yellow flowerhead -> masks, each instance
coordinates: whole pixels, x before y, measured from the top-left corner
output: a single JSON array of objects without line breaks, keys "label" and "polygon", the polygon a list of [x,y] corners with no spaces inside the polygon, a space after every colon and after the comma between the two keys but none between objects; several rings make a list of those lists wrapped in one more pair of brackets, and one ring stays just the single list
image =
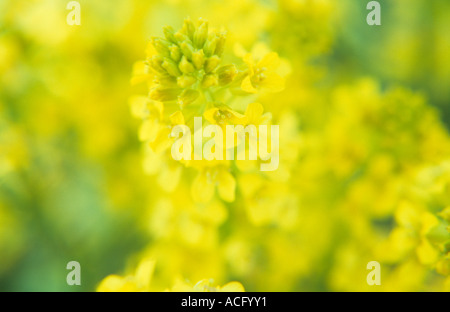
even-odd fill
[{"label": "yellow flowerhead", "polygon": [[256,93],[260,88],[272,92],[279,92],[283,90],[285,82],[283,78],[278,74],[276,72],[280,64],[280,60],[277,53],[273,52],[270,52],[257,62],[254,61],[252,55],[249,53],[244,56],[244,60],[248,68],[247,75],[243,80],[241,84],[242,90],[249,93]]}]

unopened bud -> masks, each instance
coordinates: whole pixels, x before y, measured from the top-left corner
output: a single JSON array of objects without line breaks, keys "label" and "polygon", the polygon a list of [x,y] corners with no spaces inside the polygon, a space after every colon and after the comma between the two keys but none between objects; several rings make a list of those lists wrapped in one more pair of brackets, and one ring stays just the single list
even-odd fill
[{"label": "unopened bud", "polygon": [[211,32],[213,33],[210,33],[206,42],[203,48],[204,52],[207,57],[209,57],[213,55],[215,51],[217,41],[217,37],[215,33]]},{"label": "unopened bud", "polygon": [[170,52],[170,56],[175,62],[179,62],[182,56],[181,51],[179,47],[175,45],[174,45],[169,48]]},{"label": "unopened bud", "polygon": [[195,52],[194,52],[192,56],[192,61],[195,66],[196,69],[200,69],[204,67],[203,66],[205,62],[205,58],[203,50],[199,50]]},{"label": "unopened bud", "polygon": [[177,83],[181,88],[185,88],[189,87],[197,81],[197,80],[195,77],[187,75],[182,75],[184,76],[179,76],[177,79]]},{"label": "unopened bud", "polygon": [[212,72],[220,63],[221,60],[219,56],[215,55],[206,60],[205,67],[205,72],[208,73]]},{"label": "unopened bud", "polygon": [[191,18],[186,18],[184,21],[181,31],[186,35],[192,40],[193,40],[195,31],[195,27],[194,23],[189,19]]},{"label": "unopened bud", "polygon": [[217,75],[213,74],[207,74],[209,75],[205,75],[202,82],[202,86],[205,88],[206,88],[217,85],[218,84],[218,80]]},{"label": "unopened bud", "polygon": [[218,36],[215,51],[214,53],[219,56],[221,56],[224,50],[225,43],[226,39],[226,32],[222,32],[218,34]]},{"label": "unopened bud", "polygon": [[189,62],[185,56],[183,56],[179,64],[179,68],[184,74],[188,74],[194,72],[195,70],[194,65],[190,62]]},{"label": "unopened bud", "polygon": [[160,38],[153,38],[152,41],[152,43],[154,47],[159,54],[163,56],[169,56],[170,54],[169,48],[170,44],[170,42]]},{"label": "unopened bud", "polygon": [[174,77],[180,76],[181,74],[180,70],[179,70],[177,65],[172,59],[168,58],[164,58],[164,62],[162,63],[162,67],[166,69],[169,74]]},{"label": "unopened bud", "polygon": [[195,101],[199,96],[199,92],[195,90],[190,89],[185,89],[179,96],[178,98],[178,102],[181,108],[183,108]]},{"label": "unopened bud", "polygon": [[173,43],[176,43],[177,41],[174,35],[175,33],[174,29],[170,26],[165,26],[164,28],[163,26],[163,31],[165,38],[169,41]]},{"label": "unopened bud", "polygon": [[194,46],[198,48],[198,49],[202,49],[204,45],[208,35],[208,22],[205,21],[199,26],[195,32],[193,40]]},{"label": "unopened bud", "polygon": [[162,88],[158,87],[152,89],[149,94],[150,99],[161,102],[177,100],[178,95],[180,94],[180,89],[178,88]]},{"label": "unopened bud", "polygon": [[151,69],[160,74],[165,74],[167,73],[165,69],[161,66],[164,61],[163,57],[159,55],[153,55],[149,60],[149,65]]},{"label": "unopened bud", "polygon": [[192,60],[192,55],[194,51],[194,49],[191,44],[186,41],[180,44],[180,48],[183,54],[188,60]]}]

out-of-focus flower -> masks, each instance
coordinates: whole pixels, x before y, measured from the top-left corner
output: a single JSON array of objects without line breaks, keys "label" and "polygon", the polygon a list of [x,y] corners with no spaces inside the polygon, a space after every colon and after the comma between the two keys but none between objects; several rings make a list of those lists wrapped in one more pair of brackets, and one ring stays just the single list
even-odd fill
[{"label": "out-of-focus flower", "polygon": [[281,92],[284,88],[284,79],[280,75],[275,72],[280,64],[280,60],[276,52],[271,52],[266,55],[256,63],[252,58],[252,54],[247,54],[244,56],[244,60],[248,68],[248,73],[242,81],[241,86],[242,90],[249,93],[257,93],[258,89],[265,89],[271,92]]},{"label": "out-of-focus flower", "polygon": [[171,289],[171,291],[176,292],[244,292],[245,290],[242,284],[238,282],[230,282],[222,286],[213,286],[213,280],[202,280],[192,286],[189,283],[178,280],[175,284]]},{"label": "out-of-focus flower", "polygon": [[112,275],[108,276],[104,279],[102,281],[97,288],[97,291],[102,292],[142,292],[151,290],[151,281],[155,265],[155,261],[151,259],[147,258],[143,258],[140,262],[135,270],[132,274],[124,276]]}]

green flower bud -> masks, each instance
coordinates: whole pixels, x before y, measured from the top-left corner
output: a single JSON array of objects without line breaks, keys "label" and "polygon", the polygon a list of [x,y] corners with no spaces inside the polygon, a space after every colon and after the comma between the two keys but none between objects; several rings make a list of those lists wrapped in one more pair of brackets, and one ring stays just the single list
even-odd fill
[{"label": "green flower bud", "polygon": [[165,68],[169,75],[176,77],[181,75],[181,73],[177,65],[172,59],[168,58],[164,58],[164,62],[162,63],[162,67]]},{"label": "green flower bud", "polygon": [[192,55],[194,51],[194,49],[191,44],[186,41],[185,41],[180,44],[180,48],[183,54],[188,60],[192,60]]},{"label": "green flower bud", "polygon": [[225,43],[226,39],[226,32],[222,32],[218,34],[218,36],[215,51],[214,53],[219,56],[221,56],[224,50]]},{"label": "green flower bud", "polygon": [[183,27],[182,27],[181,31],[186,35],[193,41],[195,30],[196,32],[194,23],[189,19],[191,18],[186,18],[184,21]]},{"label": "green flower bud", "polygon": [[161,102],[177,100],[178,96],[179,95],[181,90],[178,88],[165,88],[157,87],[152,89],[151,88],[149,95],[150,99]]},{"label": "green flower bud", "polygon": [[177,80],[172,76],[170,76],[166,71],[165,74],[159,75],[156,77],[155,82],[159,84],[160,85],[167,87],[165,88],[173,87],[177,87]]},{"label": "green flower bud", "polygon": [[208,23],[205,21],[199,26],[195,32],[193,40],[194,46],[199,49],[202,49],[204,45],[208,35]]},{"label": "green flower bud", "polygon": [[182,75],[177,78],[177,83],[181,88],[185,88],[189,87],[194,84],[197,80],[195,77],[187,75]]},{"label": "green flower bud", "polygon": [[218,83],[218,79],[217,75],[213,74],[207,74],[209,75],[205,75],[202,82],[202,87],[206,88],[217,85]]},{"label": "green flower bud", "polygon": [[191,89],[185,89],[178,97],[178,104],[179,104],[181,109],[182,109],[193,102],[198,98],[200,94],[198,91]]},{"label": "green flower bud", "polygon": [[166,56],[170,56],[169,46],[171,45],[170,42],[160,38],[153,38],[151,42],[152,42],[152,44],[155,48],[157,52],[161,55]]},{"label": "green flower bud", "polygon": [[164,58],[163,57],[158,55],[153,55],[149,60],[149,67],[157,73],[163,74],[167,74],[166,70],[162,67],[162,63],[164,62]]},{"label": "green flower bud", "polygon": [[216,68],[220,63],[221,59],[219,56],[215,55],[206,60],[205,67],[205,72],[208,73],[209,73],[215,70]]},{"label": "green flower bud", "polygon": [[192,56],[192,61],[195,66],[196,69],[202,69],[205,62],[205,58],[203,50],[199,50],[195,52],[194,52]]},{"label": "green flower bud", "polygon": [[170,52],[170,56],[175,62],[179,62],[181,58],[182,54],[180,48],[178,46],[174,45],[169,48]]},{"label": "green flower bud", "polygon": [[206,42],[203,48],[203,50],[206,56],[209,57],[213,55],[214,54],[217,42],[217,35],[214,33],[210,33]]},{"label": "green flower bud", "polygon": [[163,26],[163,31],[165,38],[169,41],[173,43],[177,43],[177,40],[174,35],[175,33],[174,29],[170,26],[165,26],[164,28]]},{"label": "green flower bud", "polygon": [[185,56],[183,56],[179,64],[179,68],[184,74],[188,74],[194,72],[195,70],[194,65],[190,62],[189,62]]},{"label": "green flower bud", "polygon": [[186,41],[190,41],[191,39],[185,34],[179,31],[174,34],[174,36],[178,43]]}]

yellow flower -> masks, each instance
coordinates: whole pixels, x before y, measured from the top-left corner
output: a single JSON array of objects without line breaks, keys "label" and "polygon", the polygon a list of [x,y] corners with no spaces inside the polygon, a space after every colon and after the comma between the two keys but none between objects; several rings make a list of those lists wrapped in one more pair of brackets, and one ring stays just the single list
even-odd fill
[{"label": "yellow flower", "polygon": [[97,288],[97,292],[143,292],[151,290],[150,285],[151,282],[155,264],[155,261],[150,258],[143,258],[138,265],[135,271],[131,274],[124,277],[117,275],[110,275],[103,279]]},{"label": "yellow flower", "polygon": [[176,292],[246,292],[242,284],[236,281],[227,283],[223,286],[213,286],[213,279],[205,279],[200,281],[193,286],[187,282],[182,281],[178,279],[175,284],[171,289],[171,291]]},{"label": "yellow flower", "polygon": [[192,184],[191,192],[195,202],[209,202],[213,198],[216,187],[219,195],[225,202],[233,202],[235,199],[235,195],[236,183],[235,179],[226,166],[222,165],[211,166],[207,166],[198,173]]},{"label": "yellow flower", "polygon": [[244,61],[246,64],[248,69],[247,76],[243,80],[241,84],[242,90],[249,93],[257,93],[258,89],[268,90],[270,92],[279,92],[283,90],[285,85],[285,81],[276,71],[280,64],[280,60],[277,53],[273,52],[270,52],[261,59],[256,64],[251,54],[247,53],[244,57]]},{"label": "yellow flower", "polygon": [[264,107],[259,103],[250,103],[247,107],[245,112],[246,122],[247,125],[255,125],[255,126],[268,124],[270,121],[272,117],[271,113],[263,113],[264,111]]},{"label": "yellow flower", "polygon": [[207,110],[203,115],[206,120],[210,123],[219,125],[223,127],[227,125],[245,124],[246,121],[245,116],[225,106],[219,107],[214,107]]}]

